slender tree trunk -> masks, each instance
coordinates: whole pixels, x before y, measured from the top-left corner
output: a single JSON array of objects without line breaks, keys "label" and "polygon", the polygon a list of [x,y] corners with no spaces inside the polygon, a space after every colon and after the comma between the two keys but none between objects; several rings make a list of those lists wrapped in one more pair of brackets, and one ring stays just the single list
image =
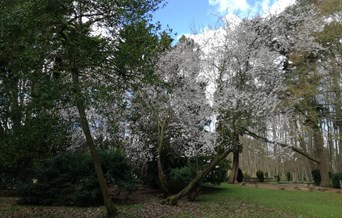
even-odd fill
[{"label": "slender tree trunk", "polygon": [[225,150],[221,153],[216,155],[215,157],[210,163],[207,168],[206,168],[202,171],[197,173],[196,177],[182,190],[180,192],[165,199],[161,202],[162,204],[173,205],[177,205],[179,199],[180,199],[190,194],[195,190],[198,188],[199,184],[215,167],[220,161],[227,157],[227,156],[231,151],[232,150],[229,149]]},{"label": "slender tree trunk", "polygon": [[337,67],[334,71],[335,71],[333,75],[333,88],[335,95],[336,95],[335,100],[333,103],[335,110],[335,117],[334,122],[337,132],[337,137],[339,151],[336,150],[336,157],[337,167],[336,167],[338,171],[342,171],[342,107],[341,103],[342,99],[341,84],[341,67]]},{"label": "slender tree trunk", "polygon": [[329,156],[329,162],[328,160],[329,166],[329,171],[333,172],[335,168],[336,164],[336,162],[334,160],[334,151],[333,138],[332,136],[333,132],[333,128],[331,128],[331,122],[327,122],[327,137]]},{"label": "slender tree trunk", "polygon": [[8,92],[10,104],[10,116],[12,124],[12,127],[13,133],[17,134],[20,132],[21,124],[21,110],[20,106],[18,102],[19,92],[18,93],[19,80],[17,76],[15,76],[13,72],[10,72],[9,74],[9,78],[7,81],[9,84],[9,88]]},{"label": "slender tree trunk", "polygon": [[157,161],[158,175],[159,181],[161,188],[165,194],[169,194],[168,185],[167,179],[165,174],[163,165],[162,160],[162,155],[164,147],[163,148],[164,142],[164,130],[166,122],[166,120],[164,120],[158,123],[158,146],[157,153],[158,151]]},{"label": "slender tree trunk", "polygon": [[82,129],[86,138],[87,143],[91,154],[95,169],[97,177],[101,190],[104,202],[105,208],[106,206],[108,216],[112,217],[117,215],[118,213],[117,209],[111,200],[109,190],[102,170],[100,157],[92,137],[91,134],[88,122],[85,111],[85,108],[82,97],[81,90],[79,83],[79,74],[78,69],[72,69],[72,77],[73,87],[75,95],[76,100],[76,104],[80,119]]},{"label": "slender tree trunk", "polygon": [[237,178],[237,176],[239,165],[239,151],[234,151],[233,154],[233,163],[231,177],[230,175],[228,183],[233,184],[234,184]]}]

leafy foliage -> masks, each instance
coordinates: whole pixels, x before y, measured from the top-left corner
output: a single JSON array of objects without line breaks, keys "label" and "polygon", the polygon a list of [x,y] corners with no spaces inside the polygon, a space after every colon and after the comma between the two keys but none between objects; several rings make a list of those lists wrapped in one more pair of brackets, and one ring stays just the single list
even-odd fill
[{"label": "leafy foliage", "polygon": [[264,175],[263,171],[259,170],[256,172],[256,175],[258,179],[259,182],[264,182]]},{"label": "leafy foliage", "polygon": [[236,180],[240,183],[243,181],[244,177],[244,176],[242,171],[239,167]]},{"label": "leafy foliage", "polygon": [[291,172],[287,172],[286,175],[287,181],[291,181],[292,180],[292,176]]},{"label": "leafy foliage", "polygon": [[[179,190],[185,187],[185,185],[189,183],[195,176],[198,170],[202,170],[206,166],[209,159],[208,157],[199,157],[195,160],[192,160],[182,167],[172,168],[169,175],[169,182],[171,190]],[[224,159],[220,162],[202,181],[202,183],[209,183],[217,185],[227,180],[227,171],[229,164],[229,160]]]},{"label": "leafy foliage", "polygon": [[[34,166],[32,179],[24,183],[19,186],[19,193],[21,197],[20,202],[26,204],[51,205],[87,206],[94,205],[100,205],[103,201],[99,185],[95,173],[92,161],[89,155],[80,153],[73,152],[64,154],[45,160]],[[103,169],[108,183],[112,186],[117,186],[122,190],[132,192],[135,188],[136,181],[124,155],[121,150],[115,150],[111,151],[103,151],[101,155],[103,162]]]},{"label": "leafy foliage", "polygon": [[321,177],[320,170],[318,169],[314,169],[316,170],[312,170],[311,172],[314,182],[315,185],[318,186],[320,185],[321,181]]},{"label": "leafy foliage", "polygon": [[65,151],[70,142],[70,130],[68,124],[47,113],[40,113],[38,117],[27,118],[25,125],[20,126],[18,130],[20,132],[13,132],[10,134],[6,134],[1,138],[0,149],[2,151],[0,157],[0,172],[4,177],[8,177],[18,182],[26,177],[30,175],[30,169],[35,162],[52,156]]},{"label": "leafy foliage", "polygon": [[336,173],[332,175],[332,186],[335,188],[342,188],[341,185],[342,177],[342,173]]}]

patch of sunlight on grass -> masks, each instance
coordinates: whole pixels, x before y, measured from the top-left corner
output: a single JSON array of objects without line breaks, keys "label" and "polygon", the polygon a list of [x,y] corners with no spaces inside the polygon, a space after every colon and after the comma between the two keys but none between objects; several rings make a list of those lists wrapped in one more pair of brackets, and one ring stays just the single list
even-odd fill
[{"label": "patch of sunlight on grass", "polygon": [[266,189],[234,185],[223,184],[219,187],[223,189],[214,193],[203,194],[199,199],[204,202],[203,207],[207,214],[213,214],[217,217],[224,217],[224,213],[228,214],[232,217],[314,217],[335,217],[340,218],[342,213],[342,195],[337,193],[319,192],[295,191]]}]

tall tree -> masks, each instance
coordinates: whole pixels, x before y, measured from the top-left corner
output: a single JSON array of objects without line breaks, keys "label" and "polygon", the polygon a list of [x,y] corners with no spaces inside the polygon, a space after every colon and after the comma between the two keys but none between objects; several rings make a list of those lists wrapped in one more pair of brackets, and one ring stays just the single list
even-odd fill
[{"label": "tall tree", "polygon": [[[51,51],[56,49],[50,34],[56,26],[52,24],[56,16],[40,18],[36,13],[38,11],[33,1],[3,1],[1,10],[0,67],[0,132],[2,139],[0,143],[1,154],[0,157],[2,163],[0,168],[5,169],[15,168],[13,177],[17,177],[31,167],[34,161],[64,150],[64,146],[68,144],[67,139],[70,133],[66,127],[64,122],[58,115],[59,109],[55,107],[62,96],[60,81],[52,81],[48,68],[48,62],[51,61]],[[43,13],[48,13],[45,11],[39,11]]]},{"label": "tall tree", "polygon": [[[119,33],[128,26],[142,21],[149,22],[152,14],[161,4],[163,0],[152,0],[148,1],[138,0],[125,0],[115,1],[99,0],[95,1],[87,0],[40,1],[32,0],[28,1],[6,1],[5,16],[6,20],[1,19],[1,25],[13,24],[13,28],[2,30],[1,35],[8,39],[12,36],[18,35],[16,28],[23,31],[25,37],[29,31],[34,37],[26,37],[33,43],[28,43],[23,39],[16,41],[6,41],[0,45],[9,51],[18,51],[17,53],[11,52],[14,56],[9,62],[5,55],[1,54],[1,64],[5,74],[12,72],[22,72],[26,66],[17,64],[18,70],[9,65],[15,60],[22,60],[20,53],[23,46],[31,47],[30,52],[36,51],[42,56],[30,55],[33,61],[39,60],[35,69],[26,68],[26,72],[35,73],[39,69],[43,69],[53,78],[59,78],[65,87],[63,96],[69,96],[73,106],[77,109],[79,117],[79,124],[82,129],[91,153],[107,211],[109,216],[117,215],[117,211],[110,199],[109,192],[101,167],[100,161],[91,132],[87,115],[87,110],[91,101],[90,93],[94,93],[94,89],[101,84],[116,86],[124,77],[128,81],[134,76],[144,77],[146,72],[141,69],[131,68],[123,72],[119,70],[122,65],[117,59],[115,52],[123,49],[118,47],[120,40]],[[152,53],[147,54],[141,51],[148,45],[143,46],[135,48],[131,53],[144,55],[150,59]],[[19,23],[11,16],[16,12],[24,23],[28,21],[32,28],[27,25],[20,27]],[[13,111],[13,125],[10,129],[15,129],[20,123],[18,113]],[[12,101],[11,110],[18,108],[18,104]],[[20,95],[16,92],[11,92],[12,99]],[[40,38],[47,46],[41,46]],[[134,41],[138,46],[142,41]],[[19,87],[17,82],[11,86]],[[38,78],[42,76],[35,74]],[[44,90],[49,89],[48,85]],[[62,98],[58,100],[66,100]]]}]

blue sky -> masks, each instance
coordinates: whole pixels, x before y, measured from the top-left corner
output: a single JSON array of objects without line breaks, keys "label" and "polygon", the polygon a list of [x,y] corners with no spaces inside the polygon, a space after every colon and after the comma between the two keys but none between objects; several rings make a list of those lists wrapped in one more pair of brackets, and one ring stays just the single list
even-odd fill
[{"label": "blue sky", "polygon": [[240,17],[251,16],[261,13],[276,13],[282,10],[286,6],[295,2],[295,0],[168,0],[167,5],[163,8],[159,9],[154,15],[154,19],[161,22],[163,29],[168,25],[172,29],[174,33],[178,33],[178,35],[200,32],[204,29],[209,26],[213,27],[217,26],[217,21],[219,16],[235,15]]},{"label": "blue sky", "polygon": [[215,19],[211,14],[210,16],[211,11],[211,7],[209,5],[208,0],[169,0],[168,4],[163,8],[159,9],[154,16],[156,20],[160,21],[165,28],[167,23],[172,30],[180,35],[187,33],[192,33],[194,28],[197,30],[202,27],[210,25],[216,21],[216,17]]}]

